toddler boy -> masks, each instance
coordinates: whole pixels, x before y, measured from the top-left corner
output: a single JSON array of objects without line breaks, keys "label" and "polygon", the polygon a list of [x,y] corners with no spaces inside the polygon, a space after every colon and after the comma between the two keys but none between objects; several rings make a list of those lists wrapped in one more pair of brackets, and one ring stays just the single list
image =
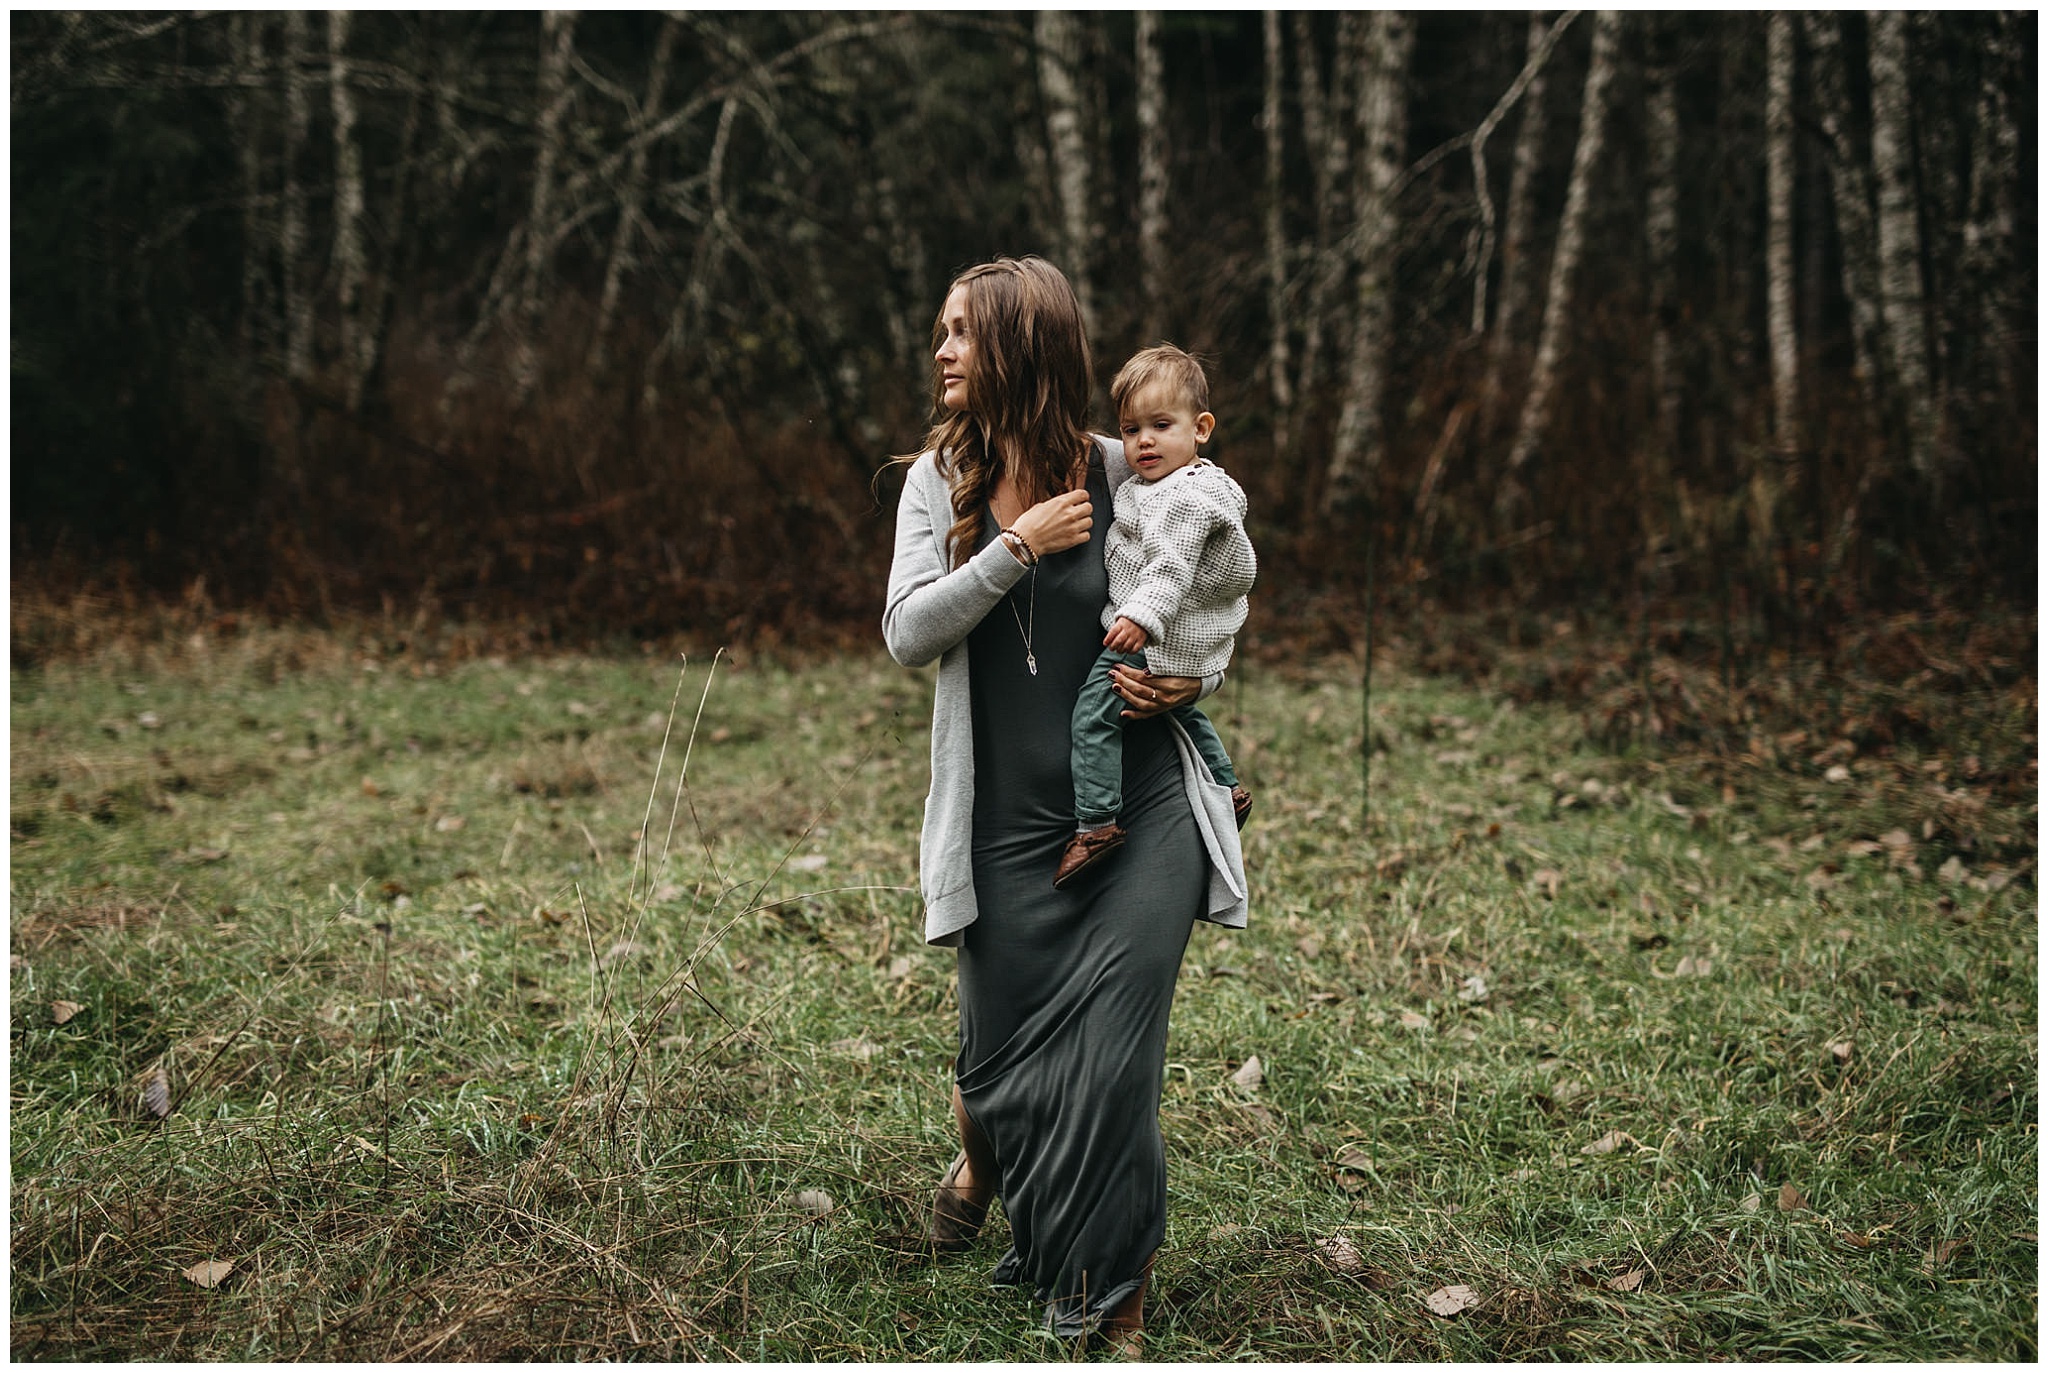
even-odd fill
[{"label": "toddler boy", "polygon": [[[1110,668],[1124,662],[1162,676],[1204,677],[1227,669],[1256,574],[1256,557],[1242,526],[1247,501],[1239,485],[1197,452],[1214,430],[1206,378],[1198,360],[1175,346],[1163,345],[1141,351],[1124,365],[1110,388],[1132,477],[1117,488],[1105,552],[1110,602],[1103,614],[1105,648],[1081,689],[1072,718],[1072,756],[1077,832],[1064,851],[1053,884],[1059,889],[1112,855],[1126,840],[1118,821],[1122,803],[1122,712],[1127,703],[1110,688]],[[1193,703],[1172,709],[1216,782],[1231,787],[1237,824],[1241,829],[1252,803],[1208,718]]]}]

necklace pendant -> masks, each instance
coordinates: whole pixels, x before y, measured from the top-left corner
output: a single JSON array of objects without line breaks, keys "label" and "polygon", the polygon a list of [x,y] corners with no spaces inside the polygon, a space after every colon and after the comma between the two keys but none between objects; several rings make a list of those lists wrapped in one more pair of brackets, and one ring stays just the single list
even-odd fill
[{"label": "necklace pendant", "polygon": [[1037,675],[1038,671],[1038,666],[1034,655],[1027,652],[1027,667],[1031,675]]}]

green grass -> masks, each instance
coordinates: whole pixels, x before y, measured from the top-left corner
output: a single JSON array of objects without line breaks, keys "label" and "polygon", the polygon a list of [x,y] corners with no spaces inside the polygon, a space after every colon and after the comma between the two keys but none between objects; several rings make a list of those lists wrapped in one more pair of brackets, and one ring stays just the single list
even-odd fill
[{"label": "green grass", "polygon": [[[1031,1359],[1072,1355],[1040,1338],[1029,1299],[984,1281],[1006,1238],[999,1212],[975,1255],[935,1262],[916,1243],[930,1189],[951,1152],[952,955],[921,946],[913,864],[927,743],[930,678],[869,657],[803,669],[721,665],[702,709],[666,869],[635,877],[633,855],[679,675],[653,657],[419,660],[360,642],[269,630],[54,659],[11,675],[12,1350],[19,1358]],[[1376,682],[1372,814],[1360,820],[1356,661],[1245,667],[1212,707],[1259,803],[1245,840],[1256,900],[1248,933],[1197,927],[1177,992],[1163,1114],[1172,1201],[1147,1327],[1157,1359],[2032,1359],[2035,1349],[2037,1052],[2034,798],[1994,795],[1933,746],[1849,757],[1847,781],[1779,756],[1699,761],[1596,750],[1571,712],[1390,671]],[[2032,760],[2032,703],[1993,695],[1952,704],[1978,752]],[[649,831],[659,855],[708,664],[689,666]],[[1996,839],[1964,850],[1934,821],[1963,811]],[[172,1091],[167,1119],[144,1110],[141,1087],[160,1066]],[[1447,1319],[1422,1298],[1455,1283],[1480,1299]],[[235,1264],[211,1291],[179,1276],[206,1258]],[[1249,1055],[1266,1068],[1256,1090],[1231,1081]]]}]

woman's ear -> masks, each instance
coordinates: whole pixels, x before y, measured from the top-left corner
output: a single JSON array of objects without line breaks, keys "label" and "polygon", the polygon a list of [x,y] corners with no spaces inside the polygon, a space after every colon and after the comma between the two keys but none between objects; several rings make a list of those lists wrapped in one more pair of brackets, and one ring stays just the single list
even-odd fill
[{"label": "woman's ear", "polygon": [[1193,424],[1194,435],[1197,443],[1206,443],[1212,435],[1216,422],[1214,415],[1208,411],[1203,411],[1195,417]]}]

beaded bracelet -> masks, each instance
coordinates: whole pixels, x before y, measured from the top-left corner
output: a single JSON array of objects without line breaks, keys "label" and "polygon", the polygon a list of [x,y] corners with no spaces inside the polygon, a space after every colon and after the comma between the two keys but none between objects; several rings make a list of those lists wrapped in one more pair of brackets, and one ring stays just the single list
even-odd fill
[{"label": "beaded bracelet", "polygon": [[1012,528],[1006,528],[1000,531],[999,537],[1014,540],[1017,547],[1021,549],[1023,556],[1022,561],[1027,568],[1035,568],[1039,560],[1038,556],[1024,537]]}]

